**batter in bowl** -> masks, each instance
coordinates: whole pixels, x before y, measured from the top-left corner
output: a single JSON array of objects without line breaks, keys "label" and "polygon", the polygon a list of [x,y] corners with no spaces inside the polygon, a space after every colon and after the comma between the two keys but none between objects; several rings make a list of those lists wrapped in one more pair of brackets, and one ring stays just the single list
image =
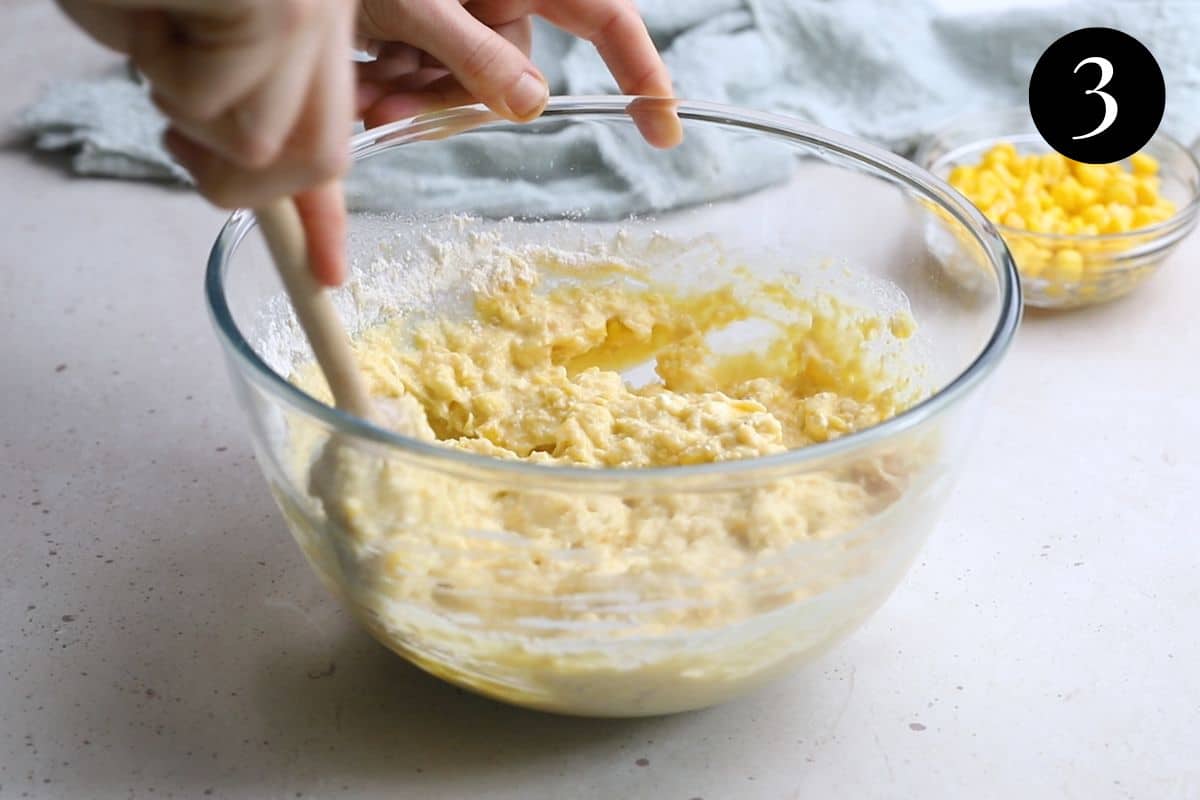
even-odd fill
[{"label": "batter in bowl", "polygon": [[[637,714],[699,705],[776,664],[795,639],[758,640],[757,650],[711,660],[661,652],[623,661],[601,647],[579,649],[580,635],[639,642],[722,629],[787,606],[841,580],[841,575],[807,575],[775,559],[797,542],[827,539],[860,526],[900,497],[919,457],[903,451],[822,473],[809,473],[724,491],[637,495],[481,483],[358,447],[327,447],[311,469],[310,490],[324,508],[345,575],[341,587],[376,635],[434,672],[494,696],[541,708],[589,713]],[[878,423],[919,399],[921,393],[894,357],[913,328],[906,314],[881,319],[827,297],[802,299],[786,282],[752,285],[747,281],[686,294],[655,286],[641,276],[596,263],[589,272],[610,277],[587,285],[555,282],[558,272],[581,272],[544,252],[476,293],[469,319],[401,318],[363,332],[354,345],[373,394],[387,407],[400,434],[494,458],[577,467],[642,468],[701,464],[769,455],[842,436]],[[308,367],[295,377],[304,390],[327,398],[318,370]],[[622,372],[650,360],[655,378],[636,386]],[[738,330],[755,341],[751,347],[722,347],[720,338]]]}]

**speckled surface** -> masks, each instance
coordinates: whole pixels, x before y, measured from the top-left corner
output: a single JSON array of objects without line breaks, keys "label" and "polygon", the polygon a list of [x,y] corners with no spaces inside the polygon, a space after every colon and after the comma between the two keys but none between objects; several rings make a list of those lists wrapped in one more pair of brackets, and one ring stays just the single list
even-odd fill
[{"label": "speckled surface", "polygon": [[[738,703],[696,714],[632,722],[562,719],[514,710],[468,696],[420,674],[358,632],[318,586],[282,525],[251,457],[200,297],[201,264],[222,216],[189,195],[142,185],[69,179],[11,146],[0,152],[0,382],[0,799],[17,798],[655,798],[1068,797],[1200,797],[1199,510],[1200,398],[1197,237],[1138,296],[1108,307],[1058,316],[1030,315],[994,388],[992,405],[968,471],[922,561],[892,600],[863,630],[820,662]],[[7,122],[46,78],[79,73],[109,59],[68,29],[45,0],[6,0],[0,74],[28,76],[0,87],[0,118]]]}]

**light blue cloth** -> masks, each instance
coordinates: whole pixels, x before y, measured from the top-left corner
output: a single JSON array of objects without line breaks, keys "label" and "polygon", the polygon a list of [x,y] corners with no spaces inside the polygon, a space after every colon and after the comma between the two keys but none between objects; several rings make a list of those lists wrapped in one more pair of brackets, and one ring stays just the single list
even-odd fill
[{"label": "light blue cloth", "polygon": [[[645,0],[639,5],[672,73],[679,96],[789,114],[908,152],[927,134],[959,113],[1024,104],[1028,77],[1038,56],[1055,38],[1080,27],[1107,25],[1133,34],[1152,50],[1165,72],[1168,96],[1164,129],[1191,143],[1200,133],[1200,0],[1080,1],[965,11],[966,0]],[[521,133],[480,132],[390,155],[384,164],[357,171],[347,185],[351,205],[368,208],[384,187],[402,186],[417,204],[431,210],[553,215],[580,207],[605,217],[648,212],[710,200],[763,187],[787,177],[791,160],[781,148],[694,134],[672,153],[654,152],[637,138],[590,126],[571,126],[542,138],[536,150],[538,180],[505,181],[505,167],[518,152],[529,158]],[[156,141],[163,124],[141,91],[120,76],[57,86],[26,114],[24,123],[42,148],[80,147],[73,164],[81,173],[178,179],[180,172]],[[534,55],[556,94],[586,95],[616,92],[616,86],[592,46],[539,23]]]}]

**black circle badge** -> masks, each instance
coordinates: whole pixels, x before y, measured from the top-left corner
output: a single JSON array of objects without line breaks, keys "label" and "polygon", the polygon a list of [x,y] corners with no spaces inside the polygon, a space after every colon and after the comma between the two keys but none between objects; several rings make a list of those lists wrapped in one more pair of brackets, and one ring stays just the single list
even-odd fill
[{"label": "black circle badge", "polygon": [[1096,27],[1077,30],[1058,39],[1043,53],[1032,72],[1029,88],[1029,104],[1033,120],[1040,134],[1053,149],[1072,160],[1093,164],[1108,164],[1127,158],[1142,148],[1159,128],[1165,109],[1165,85],[1161,69],[1149,50],[1133,37],[1115,29]]}]

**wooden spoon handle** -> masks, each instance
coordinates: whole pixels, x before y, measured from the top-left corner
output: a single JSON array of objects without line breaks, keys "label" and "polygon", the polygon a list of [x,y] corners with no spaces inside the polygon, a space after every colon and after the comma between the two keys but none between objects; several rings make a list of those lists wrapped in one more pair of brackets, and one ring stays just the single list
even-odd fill
[{"label": "wooden spoon handle", "polygon": [[348,338],[328,293],[316,281],[310,271],[304,232],[298,212],[291,198],[282,198],[255,210],[257,220],[297,317],[328,383],[338,408],[365,419],[372,419],[372,406],[367,388],[355,362]]}]

